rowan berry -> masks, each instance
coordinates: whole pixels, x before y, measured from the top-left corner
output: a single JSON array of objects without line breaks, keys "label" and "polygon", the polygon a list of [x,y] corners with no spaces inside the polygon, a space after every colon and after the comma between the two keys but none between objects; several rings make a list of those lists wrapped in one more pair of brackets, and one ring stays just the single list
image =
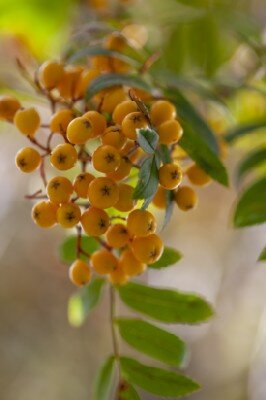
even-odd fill
[{"label": "rowan berry", "polygon": [[69,66],[64,69],[64,73],[61,80],[60,81],[57,86],[58,89],[61,97],[65,98],[63,99],[71,100],[75,98],[75,92],[77,83],[81,74],[83,70],[83,68],[79,66]]},{"label": "rowan berry", "polygon": [[96,178],[90,183],[88,191],[88,197],[90,202],[92,206],[97,207],[103,209],[115,206],[119,199],[119,190],[118,186],[115,181],[109,178],[105,177]]},{"label": "rowan berry", "polygon": [[93,137],[92,128],[90,123],[88,119],[84,117],[77,117],[70,122],[67,128],[66,134],[68,139],[70,143],[75,144],[84,144],[90,139]]},{"label": "rowan berry", "polygon": [[49,90],[54,89],[58,84],[60,82],[64,75],[64,69],[63,65],[58,62],[54,61],[47,61],[43,63],[39,69],[39,79],[43,87]]},{"label": "rowan berry", "polygon": [[140,89],[134,88],[134,93],[137,98],[145,102],[148,102],[152,100],[152,95],[148,92],[144,90]]},{"label": "rowan berry", "polygon": [[167,163],[169,164],[165,164],[159,168],[159,181],[162,186],[166,189],[170,190],[174,189],[181,183],[182,177],[182,171],[179,165],[175,164]]},{"label": "rowan berry", "polygon": [[87,198],[89,185],[94,178],[96,178],[91,174],[86,172],[78,175],[76,177],[73,184],[74,190],[79,198]]},{"label": "rowan berry", "polygon": [[18,151],[17,155],[16,156],[16,165],[21,171],[25,173],[29,173],[33,171],[38,168],[41,162],[41,157],[38,151],[33,148],[29,147],[27,147]]},{"label": "rowan berry", "polygon": [[106,145],[110,145],[118,149],[122,149],[120,148],[125,144],[126,140],[126,137],[122,134],[121,129],[118,125],[114,125],[116,126],[111,126],[106,129],[101,139],[103,144]]},{"label": "rowan berry", "polygon": [[160,100],[153,103],[150,112],[151,120],[153,124],[153,125],[158,126],[165,122],[169,120],[172,120],[176,118],[176,109],[174,105],[170,102],[165,100]]},{"label": "rowan berry", "polygon": [[69,124],[75,117],[73,110],[69,109],[62,109],[60,110],[59,110],[51,117],[50,122],[50,130],[55,133],[63,134],[63,136],[66,132]]},{"label": "rowan berry", "polygon": [[96,111],[88,111],[82,116],[85,118],[90,122],[91,126],[91,131],[92,137],[96,137],[103,134],[106,129],[107,125],[107,123],[105,118],[103,115]]},{"label": "rowan berry", "polygon": [[127,177],[130,173],[132,166],[132,164],[130,160],[126,157],[122,155],[121,154],[121,159],[120,164],[117,170],[114,172],[107,174],[107,178],[108,177],[116,181],[118,181],[122,180]]},{"label": "rowan berry", "polygon": [[42,201],[35,204],[32,210],[32,218],[37,225],[43,228],[47,228],[51,227],[57,223],[57,213],[58,205],[55,204],[49,201]]},{"label": "rowan berry", "polygon": [[73,167],[78,159],[78,155],[76,150],[71,144],[65,143],[64,144],[60,144],[55,147],[52,152],[50,157],[50,161],[53,166],[59,170],[67,170]]},{"label": "rowan berry", "polygon": [[125,272],[118,264],[118,267],[112,272],[108,275],[108,281],[114,285],[123,285],[127,283],[129,278],[128,275],[127,276]]},{"label": "rowan berry", "polygon": [[133,141],[130,140],[126,142],[126,143],[121,150],[121,154],[127,157],[132,162],[136,162],[142,153],[142,151],[140,147]]},{"label": "rowan berry", "polygon": [[161,239],[156,234],[152,234],[144,237],[135,237],[132,242],[131,244],[131,248],[134,255],[138,260],[146,264],[151,264],[159,260],[162,254],[163,250],[164,247]]},{"label": "rowan berry", "polygon": [[211,177],[202,169],[195,164],[193,165],[187,169],[186,173],[191,183],[198,186],[204,186],[211,182]]},{"label": "rowan berry", "polygon": [[108,49],[114,51],[121,52],[125,49],[127,42],[126,44],[126,39],[119,33],[115,32],[110,34],[106,37],[104,46]]},{"label": "rowan berry", "polygon": [[83,98],[91,82],[98,77],[101,73],[99,69],[86,69],[81,73],[76,84],[75,91],[75,99],[78,99]]},{"label": "rowan berry", "polygon": [[116,209],[123,212],[128,212],[134,209],[135,203],[133,196],[134,188],[128,184],[120,183],[119,186],[119,199],[115,206]]},{"label": "rowan berry", "polygon": [[135,140],[136,140],[137,136],[137,129],[146,128],[150,127],[149,126],[148,121],[144,114],[141,112],[132,112],[125,117],[122,122],[122,131],[124,135],[130,139]]},{"label": "rowan berry", "polygon": [[157,130],[159,137],[159,142],[162,144],[170,145],[178,142],[183,134],[183,130],[181,126],[178,121],[173,119],[174,120],[169,120],[165,122],[158,126]]},{"label": "rowan berry", "polygon": [[146,264],[138,260],[134,255],[131,249],[127,249],[122,252],[119,262],[121,267],[125,272],[127,276],[134,276],[138,275],[142,273],[146,270],[147,266]]},{"label": "rowan berry", "polygon": [[81,213],[80,209],[78,205],[74,203],[67,203],[65,204],[61,204],[57,211],[57,220],[60,225],[64,228],[71,228],[78,224],[78,221],[79,223],[81,217]]},{"label": "rowan berry", "polygon": [[106,90],[101,100],[101,112],[104,112],[112,114],[117,105],[123,101],[124,101],[128,98],[127,97],[123,88],[121,87],[115,87]]},{"label": "rowan berry", "polygon": [[97,148],[94,152],[92,156],[92,162],[95,169],[100,172],[106,173],[110,173],[116,171],[120,165],[121,159],[120,155],[118,151],[115,147],[108,145],[102,145]]},{"label": "rowan berry", "polygon": [[69,277],[71,282],[77,286],[81,286],[85,285],[89,283],[91,279],[91,272],[89,267],[87,263],[80,259],[76,259],[70,267],[69,270]]},{"label": "rowan berry", "polygon": [[91,67],[94,69],[95,69],[99,70],[103,72],[107,72],[111,71],[112,68],[111,67],[110,57],[102,55],[99,55],[91,57],[90,62]]},{"label": "rowan berry", "polygon": [[124,118],[130,113],[138,111],[138,107],[135,101],[128,100],[124,100],[126,101],[123,101],[116,106],[112,115],[112,118],[115,123],[121,125]]},{"label": "rowan berry", "polygon": [[92,254],[91,258],[91,262],[92,266],[97,273],[101,275],[109,274],[118,268],[118,259],[109,251],[104,249],[96,251]]},{"label": "rowan berry", "polygon": [[104,210],[95,207],[91,207],[83,213],[81,217],[81,223],[84,230],[89,236],[99,236],[105,233],[106,233],[107,230],[110,224],[110,219],[108,215]]},{"label": "rowan berry", "polygon": [[8,121],[13,122],[14,117],[17,111],[20,109],[21,105],[19,101],[13,97],[11,96],[1,96],[0,99],[0,118]]},{"label": "rowan berry", "polygon": [[136,209],[136,210],[131,211],[127,219],[127,227],[130,234],[136,236],[146,236],[155,232],[157,224],[154,216],[149,211],[140,209]]},{"label": "rowan berry", "polygon": [[129,235],[126,226],[123,224],[113,224],[115,225],[111,225],[106,233],[106,239],[109,246],[116,248],[121,248],[125,246],[128,242],[129,240]]},{"label": "rowan berry", "polygon": [[36,108],[30,108],[26,109],[18,110],[15,115],[14,119],[14,123],[15,125],[21,133],[27,136],[33,137],[40,126],[40,118],[39,113],[34,109]]},{"label": "rowan berry", "polygon": [[71,196],[73,192],[73,186],[69,179],[65,177],[61,176],[56,176],[49,181],[47,187],[47,194],[51,202],[58,204],[65,203],[69,202]]},{"label": "rowan berry", "polygon": [[155,195],[153,198],[152,202],[157,208],[161,209],[165,209],[167,205],[167,193],[166,189],[161,186],[159,186]]},{"label": "rowan berry", "polygon": [[196,193],[191,187],[187,186],[181,186],[175,193],[175,200],[179,208],[184,211],[187,211],[196,207],[198,200],[197,194]]}]

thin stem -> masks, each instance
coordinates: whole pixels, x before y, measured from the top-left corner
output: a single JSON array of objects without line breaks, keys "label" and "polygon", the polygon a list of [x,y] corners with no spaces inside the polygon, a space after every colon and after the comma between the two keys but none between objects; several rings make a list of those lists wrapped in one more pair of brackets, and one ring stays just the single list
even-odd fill
[{"label": "thin stem", "polygon": [[99,244],[107,250],[110,251],[112,250],[112,247],[110,246],[102,239],[100,237],[94,236],[95,240],[99,242]]},{"label": "thin stem", "polygon": [[44,150],[46,152],[50,151],[49,150],[48,148],[44,146],[36,140],[36,139],[29,136],[28,135],[28,139],[31,140],[29,141],[38,147],[42,150]]},{"label": "thin stem", "polygon": [[41,178],[43,182],[45,189],[47,185],[47,182],[45,170],[45,161],[46,160],[42,159],[39,169]]}]

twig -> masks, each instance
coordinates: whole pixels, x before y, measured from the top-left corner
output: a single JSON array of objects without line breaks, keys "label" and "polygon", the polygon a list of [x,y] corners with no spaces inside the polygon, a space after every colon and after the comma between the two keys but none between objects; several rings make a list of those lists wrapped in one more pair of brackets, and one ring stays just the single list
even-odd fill
[{"label": "twig", "polygon": [[98,243],[101,243],[99,244],[107,250],[110,251],[112,250],[112,247],[107,244],[104,240],[99,237],[95,237],[97,236],[94,237],[97,242],[98,240]]},{"label": "twig", "polygon": [[161,57],[161,53],[160,52],[156,52],[147,58],[147,59],[140,68],[139,71],[140,74],[144,74],[149,69],[150,69],[153,64]]},{"label": "twig", "polygon": [[41,178],[43,182],[45,189],[47,185],[47,181],[45,171],[45,161],[46,160],[42,159],[39,169]]}]

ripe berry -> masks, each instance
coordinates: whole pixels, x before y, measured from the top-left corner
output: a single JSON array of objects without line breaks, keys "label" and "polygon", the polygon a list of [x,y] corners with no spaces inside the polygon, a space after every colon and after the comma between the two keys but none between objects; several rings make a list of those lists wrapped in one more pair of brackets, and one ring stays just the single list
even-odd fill
[{"label": "ripe berry", "polygon": [[186,173],[191,183],[198,186],[204,186],[211,182],[211,177],[202,169],[195,164],[193,165],[187,169]]},{"label": "ripe berry", "polygon": [[124,270],[118,264],[118,267],[112,272],[108,275],[108,281],[114,285],[123,285],[127,283],[129,278],[126,274]]},{"label": "ripe berry", "polygon": [[120,264],[121,268],[125,271],[126,275],[131,276],[135,276],[140,274],[144,272],[147,266],[146,264],[138,260],[134,255],[131,249],[128,249],[123,251],[120,258]]},{"label": "ripe berry", "polygon": [[91,262],[94,269],[97,273],[103,275],[108,274],[115,270],[118,266],[118,260],[110,251],[103,249],[97,251],[92,254],[91,258]]},{"label": "ripe berry", "polygon": [[102,72],[110,72],[112,68],[111,67],[110,57],[102,55],[98,55],[90,58],[90,63],[93,69],[96,69],[101,71]]},{"label": "ripe berry", "polygon": [[170,145],[174,143],[177,143],[181,137],[183,133],[183,130],[181,126],[177,120],[169,120],[159,125],[157,130],[159,137],[159,142],[162,144]]},{"label": "ripe berry", "polygon": [[116,209],[123,212],[127,212],[131,211],[134,207],[135,205],[135,201],[133,200],[133,196],[134,188],[131,186],[127,184],[123,183],[119,184],[119,199],[115,206]]},{"label": "ripe berry", "polygon": [[104,210],[93,207],[91,207],[83,213],[81,217],[81,223],[84,230],[89,236],[99,236],[105,234],[110,224],[110,220],[108,215]]},{"label": "ripe berry", "polygon": [[75,99],[78,99],[83,98],[92,80],[96,79],[100,74],[101,73],[100,70],[96,69],[86,69],[81,73],[76,84],[75,91]]},{"label": "ripe berry", "polygon": [[123,52],[124,49],[126,45],[126,41],[124,37],[120,34],[115,32],[108,35],[105,41],[105,47],[110,50],[119,52]]},{"label": "ripe berry", "polygon": [[61,204],[57,211],[57,220],[60,225],[64,228],[71,228],[78,224],[80,220],[81,216],[81,212],[79,206],[74,203],[67,203],[65,204]]},{"label": "ripe berry", "polygon": [[29,147],[28,147],[21,149],[17,154],[15,159],[16,165],[21,171],[25,173],[29,173],[33,171],[38,168],[41,162],[41,157],[38,151],[33,148]]},{"label": "ripe berry", "polygon": [[77,286],[81,286],[85,285],[89,283],[91,279],[91,272],[89,267],[86,262],[80,259],[76,259],[70,267],[69,270],[69,277],[72,283],[76,285]]},{"label": "ripe berry", "polygon": [[69,124],[75,117],[73,110],[69,109],[61,109],[56,112],[51,118],[50,123],[50,128],[52,132],[62,134],[64,135],[66,132]]},{"label": "ripe berry", "polygon": [[51,202],[58,204],[65,203],[69,202],[71,196],[73,192],[73,188],[72,184],[69,179],[65,177],[59,176],[52,178],[49,182],[47,186],[47,194]]},{"label": "ripe berry", "polygon": [[122,134],[121,129],[118,125],[114,125],[116,126],[111,126],[106,129],[101,139],[103,144],[106,145],[110,145],[118,149],[121,149],[123,145],[124,145],[126,141],[126,137]]},{"label": "ripe berry", "polygon": [[137,161],[142,152],[141,148],[138,146],[135,145],[137,144],[133,141],[130,140],[126,142],[121,151],[121,155],[128,157],[128,159],[132,162],[133,162]]},{"label": "ripe berry", "polygon": [[146,210],[137,209],[130,212],[130,213],[127,219],[127,227],[130,234],[136,236],[146,236],[155,232],[157,224],[156,223],[155,217],[150,212]]},{"label": "ripe berry", "polygon": [[13,122],[14,117],[17,111],[20,109],[21,105],[19,101],[13,97],[11,96],[1,96],[0,99],[0,119],[4,119],[8,121]]},{"label": "ripe berry", "polygon": [[111,173],[107,174],[108,177],[116,181],[118,181],[122,180],[127,177],[130,173],[132,166],[132,164],[130,160],[126,157],[121,154],[121,157],[120,164],[117,170]]},{"label": "ripe berry", "polygon": [[70,143],[75,144],[85,144],[89,139],[93,137],[91,124],[90,123],[88,119],[84,117],[77,117],[70,122],[67,128],[66,134],[68,139]]},{"label": "ripe berry", "polygon": [[97,148],[94,152],[92,156],[92,162],[94,167],[97,171],[105,173],[109,173],[113,172],[117,170],[120,164],[121,159],[120,155],[118,151],[115,147],[108,145],[102,145]]},{"label": "ripe berry", "polygon": [[46,62],[42,64],[39,70],[39,77],[40,81],[44,88],[50,90],[56,87],[63,77],[64,73],[64,69],[63,65],[57,62],[53,61],[46,61]]},{"label": "ripe berry", "polygon": [[137,136],[137,131],[135,130],[142,128],[148,128],[148,121],[142,112],[132,112],[125,117],[122,122],[122,131],[124,135],[130,139],[135,140],[136,140]]},{"label": "ripe berry", "polygon": [[107,126],[107,123],[105,118],[103,115],[96,111],[88,111],[82,116],[85,118],[90,122],[91,126],[91,133],[92,137],[96,137],[103,134]]},{"label": "ripe berry", "polygon": [[97,207],[103,209],[115,206],[119,199],[119,191],[118,186],[112,179],[104,177],[95,178],[90,184],[88,191],[88,197],[90,202],[92,206]]},{"label": "ripe berry", "polygon": [[152,202],[157,208],[161,209],[165,209],[167,205],[167,193],[166,189],[165,189],[161,186],[159,186],[157,191],[154,197],[153,198]]},{"label": "ripe berry", "polygon": [[14,123],[15,125],[21,133],[27,136],[33,137],[38,129],[40,125],[40,117],[37,111],[33,108],[27,108],[29,109],[18,110],[15,115],[14,119]]},{"label": "ripe berry", "polygon": [[104,96],[102,97],[101,104],[101,111],[104,112],[112,114],[117,105],[123,101],[125,101],[127,97],[123,88],[121,87],[113,87],[115,88],[110,88],[106,90]]},{"label": "ripe berry", "polygon": [[58,145],[54,148],[52,152],[50,157],[50,161],[53,166],[59,170],[67,170],[73,167],[78,159],[78,155],[76,149],[70,144],[66,143]]},{"label": "ripe berry", "polygon": [[73,186],[74,186],[74,190],[76,193],[78,197],[87,199],[89,185],[94,178],[94,177],[92,174],[88,173],[84,172],[86,173],[82,173],[76,176]]},{"label": "ripe berry", "polygon": [[69,66],[64,69],[64,73],[62,78],[58,84],[57,87],[59,91],[61,97],[65,98],[63,99],[71,100],[75,98],[75,92],[77,83],[81,74],[83,70],[83,68],[79,66]]},{"label": "ripe berry", "polygon": [[176,118],[176,109],[174,105],[168,101],[162,100],[158,101],[156,101],[152,106],[150,112],[151,120],[153,124],[153,125],[158,126],[165,122],[169,120],[172,120]]},{"label": "ripe berry", "polygon": [[127,229],[125,225],[121,224],[115,224],[111,226],[110,226],[106,234],[106,238],[108,245],[115,248],[119,248],[123,247],[128,243],[129,239],[129,237]]},{"label": "ripe berry", "polygon": [[196,207],[198,200],[197,194],[196,193],[191,187],[187,186],[181,186],[175,193],[175,200],[178,206],[181,210],[186,211],[190,210]]},{"label": "ripe berry", "polygon": [[135,101],[127,100],[125,100],[118,104],[114,110],[112,117],[113,120],[116,124],[121,125],[124,118],[130,113],[138,111],[138,107]]},{"label": "ripe berry", "polygon": [[164,165],[159,169],[159,181],[162,186],[166,189],[171,190],[175,188],[181,183],[182,177],[182,171],[180,167],[176,164],[173,164],[169,163]]},{"label": "ripe berry", "polygon": [[156,234],[152,234],[144,237],[138,237],[134,238],[131,245],[132,251],[135,257],[140,261],[147,264],[151,264],[159,260],[162,254],[163,250],[163,244],[160,238]]},{"label": "ripe berry", "polygon": [[35,204],[32,210],[32,218],[37,225],[43,228],[47,228],[51,227],[57,223],[57,218],[56,216],[58,207],[56,204],[52,203],[49,201],[42,201]]}]

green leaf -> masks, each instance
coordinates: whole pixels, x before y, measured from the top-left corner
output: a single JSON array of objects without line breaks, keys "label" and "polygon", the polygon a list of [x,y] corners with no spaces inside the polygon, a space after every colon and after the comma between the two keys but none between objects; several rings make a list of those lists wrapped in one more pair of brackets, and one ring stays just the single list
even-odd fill
[{"label": "green leaf", "polygon": [[119,395],[119,400],[140,400],[140,398],[138,394],[135,389],[134,389],[132,385],[131,385],[126,382],[124,382],[122,388],[120,388]]},{"label": "green leaf", "polygon": [[149,265],[149,268],[158,269],[165,268],[175,264],[182,258],[182,254],[180,252],[173,248],[167,247],[165,247],[162,255],[158,261],[154,263]]},{"label": "green leaf", "polygon": [[98,77],[92,81],[87,91],[86,96],[86,100],[88,100],[97,93],[102,90],[108,88],[122,85],[143,90],[151,93],[151,87],[144,81],[136,75],[119,74],[111,73],[109,74],[105,74]]},{"label": "green leaf", "polygon": [[132,309],[149,316],[156,320],[166,323],[184,323],[193,324],[202,322],[208,320],[213,315],[213,311],[209,303],[197,295],[184,293],[175,290],[150,287],[131,282],[126,285],[119,288],[119,294],[122,301]]},{"label": "green leaf", "polygon": [[264,262],[265,260],[266,262],[266,246],[262,251],[258,259],[258,261]]},{"label": "green leaf", "polygon": [[156,160],[155,155],[146,159],[141,165],[138,178],[138,182],[135,188],[133,195],[133,199],[152,199],[156,192],[157,191],[159,179],[158,178],[158,168],[156,164]]},{"label": "green leaf", "polygon": [[266,222],[266,177],[259,180],[254,183],[243,192],[237,205],[236,210],[234,216],[234,227],[242,227],[251,226],[256,224],[260,224]]},{"label": "green leaf", "polygon": [[264,132],[263,128],[266,128],[266,120],[262,120],[262,121],[255,122],[241,125],[237,125],[237,126],[231,129],[225,134],[224,133],[223,137],[228,143],[230,143],[239,138],[248,134],[259,131]]},{"label": "green leaf", "polygon": [[156,131],[152,129],[139,129],[138,131],[138,135],[137,140],[140,146],[145,152],[149,154],[153,154],[155,151],[158,143],[159,137]]},{"label": "green leaf", "polygon": [[70,297],[68,305],[68,318],[71,325],[77,327],[81,326],[91,311],[100,301],[105,281],[103,278],[95,277],[88,286],[82,288],[75,294]]},{"label": "green leaf", "polygon": [[181,397],[189,394],[199,389],[199,385],[186,376],[158,368],[148,366],[144,365],[133,359],[125,357],[121,357],[121,363],[122,373],[123,377],[131,383],[136,385],[149,392],[159,396],[174,397]]},{"label": "green leaf", "polygon": [[264,163],[266,163],[266,148],[259,148],[261,149],[257,149],[249,154],[240,164],[238,168],[238,179],[239,179],[249,171],[259,166]]},{"label": "green leaf", "polygon": [[165,363],[171,366],[179,367],[184,359],[185,353],[185,344],[180,338],[173,334],[139,319],[131,319],[121,318],[116,321],[118,325],[121,337],[130,345],[139,351],[147,355]]},{"label": "green leaf", "polygon": [[113,389],[114,370],[115,368],[115,358],[111,355],[106,361],[102,367],[99,372],[99,374],[96,380],[94,389],[93,400],[109,400]]},{"label": "green leaf", "polygon": [[161,159],[164,164],[172,162],[171,155],[170,151],[167,145],[161,145],[159,149],[158,150],[159,155]]},{"label": "green leaf", "polygon": [[[68,237],[64,239],[59,248],[59,253],[61,261],[66,264],[74,262],[77,258],[77,235],[69,235]],[[87,235],[82,235],[81,240],[81,246],[84,251],[90,254],[91,254],[96,251],[99,247],[98,243],[94,238],[86,236]],[[86,260],[86,256],[85,256],[81,254],[80,257],[81,259]]]},{"label": "green leaf", "polygon": [[173,213],[175,205],[174,196],[174,192],[170,190],[167,190],[166,193],[166,204],[165,215],[163,223],[161,230],[163,230],[168,224],[169,223]]}]

